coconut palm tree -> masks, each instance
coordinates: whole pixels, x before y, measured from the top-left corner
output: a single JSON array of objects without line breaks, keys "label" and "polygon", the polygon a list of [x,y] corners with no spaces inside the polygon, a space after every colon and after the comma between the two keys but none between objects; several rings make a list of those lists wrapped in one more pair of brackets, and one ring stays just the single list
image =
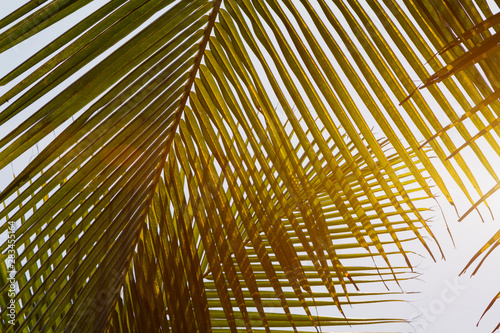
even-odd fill
[{"label": "coconut palm tree", "polygon": [[[42,0],[27,2],[1,19],[0,52],[14,52],[21,42],[30,42],[49,28],[58,28],[57,37],[10,71],[0,82],[8,88],[0,98],[0,123],[5,130],[0,142],[0,169],[23,160],[33,148],[42,148],[1,192],[0,232],[8,236],[1,246],[0,305],[3,332],[97,331],[180,332],[299,331],[303,326],[316,327],[394,322],[391,318],[359,319],[346,316],[345,304],[381,302],[395,296],[389,291],[366,292],[367,284],[393,284],[406,279],[413,266],[404,242],[416,240],[431,257],[440,250],[424,240],[424,235],[434,236],[426,221],[424,198],[433,198],[430,180],[453,206],[453,199],[435,165],[441,163],[471,202],[462,218],[482,204],[500,185],[495,169],[483,151],[484,145],[500,154],[498,120],[500,115],[496,28],[500,20],[486,1],[353,1],[197,0],[190,1],[120,0],[99,3],[96,10],[81,15],[90,1]],[[497,185],[485,188],[477,179],[478,173],[487,173]],[[480,166],[472,170],[462,151],[468,150]],[[331,310],[328,316],[316,315],[314,309],[329,306]],[[498,233],[478,254],[498,245]],[[15,307],[15,319],[9,320],[11,299]]]}]

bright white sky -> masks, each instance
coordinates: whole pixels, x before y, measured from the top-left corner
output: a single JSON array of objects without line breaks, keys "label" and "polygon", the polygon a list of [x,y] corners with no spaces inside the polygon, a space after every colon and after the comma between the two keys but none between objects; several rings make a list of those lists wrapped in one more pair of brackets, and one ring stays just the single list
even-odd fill
[{"label": "bright white sky", "polygon": [[[432,333],[453,332],[491,332],[498,322],[499,304],[485,316],[477,329],[475,325],[492,298],[500,289],[495,269],[500,257],[500,250],[493,253],[476,276],[470,279],[471,269],[462,277],[457,276],[481,246],[500,228],[499,224],[492,221],[489,213],[483,205],[480,209],[486,223],[482,223],[477,213],[473,213],[462,223],[457,222],[458,218],[453,208],[442,197],[439,202],[451,230],[456,244],[454,249],[440,211],[435,211],[436,218],[431,227],[439,240],[447,259],[434,263],[428,258],[415,257],[413,263],[419,263],[418,269],[422,274],[419,280],[408,281],[402,284],[405,291],[423,291],[418,295],[411,295],[411,302],[370,306],[357,306],[351,309],[346,309],[348,316],[375,317],[413,318],[423,312],[424,314],[414,320],[412,325],[393,325],[385,327],[381,325],[364,327],[342,328],[346,331],[393,332],[428,332]],[[48,29],[39,36],[31,39],[0,55],[0,78],[46,44],[62,30],[57,26]],[[23,166],[37,152],[33,151],[26,154],[19,163],[0,172],[0,189],[4,188],[12,178],[12,169],[17,175]],[[3,17],[25,1],[0,0],[0,17]],[[495,217],[500,220],[500,193],[496,192],[488,201]],[[80,11],[80,15],[92,11],[105,1],[95,1]],[[470,204],[466,200],[460,201],[461,196],[456,196],[457,204],[462,214]],[[445,180],[450,187],[451,193],[459,193],[453,181],[445,176]],[[13,85],[0,87],[0,96]],[[423,249],[416,244],[415,250],[423,254]],[[0,126],[0,133],[7,133],[8,129]],[[72,21],[66,20],[60,24],[66,26]],[[497,164],[498,171],[500,174],[500,164]],[[23,121],[21,116],[17,121]]]}]

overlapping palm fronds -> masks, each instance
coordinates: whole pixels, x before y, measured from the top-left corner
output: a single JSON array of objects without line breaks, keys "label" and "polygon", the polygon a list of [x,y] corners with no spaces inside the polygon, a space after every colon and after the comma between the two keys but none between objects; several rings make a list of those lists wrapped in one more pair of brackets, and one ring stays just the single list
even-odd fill
[{"label": "overlapping palm fronds", "polygon": [[[0,80],[10,88],[1,98],[0,124],[6,126],[27,113],[26,119],[0,139],[0,168],[5,168],[56,130],[60,132],[0,194],[2,221],[16,222],[17,320],[15,327],[5,321],[7,298],[0,298],[3,330],[15,332],[36,331],[176,331],[250,331],[256,327],[268,331],[348,324],[387,323],[395,319],[348,319],[343,304],[384,301],[391,293],[363,293],[363,284],[405,279],[411,263],[402,243],[415,238],[433,255],[422,234],[432,234],[417,204],[420,197],[432,198],[427,173],[452,204],[452,197],[421,143],[444,128],[419,90],[398,107],[415,88],[413,72],[422,80],[430,76],[424,58],[435,72],[444,65],[432,53],[447,44],[450,31],[442,29],[442,11],[421,2],[367,2],[199,0],[190,1],[122,0],[108,2],[84,18],[74,21],[54,40]],[[1,20],[0,52],[5,52],[57,22],[74,17],[89,1],[56,0],[29,2]],[[428,143],[473,204],[466,182],[472,184],[480,198],[484,195],[466,161],[457,153],[453,164],[444,152],[458,149],[445,130]],[[465,127],[459,124],[455,127],[494,179],[498,181],[494,169]],[[459,118],[437,84],[427,88],[451,120]],[[447,79],[442,82],[464,108],[468,102],[455,82]],[[468,90],[490,88],[465,68]],[[368,125],[372,116],[388,141],[380,143]],[[333,306],[334,315],[317,317],[312,307]],[[9,287],[5,265],[0,276],[2,293]],[[487,142],[498,152],[498,142],[486,132]],[[395,257],[403,258],[406,268],[391,263]],[[493,16],[486,5],[479,7],[487,18]],[[3,223],[0,232],[6,233],[9,223]],[[479,128],[482,120],[471,117]],[[440,80],[435,75],[427,84]],[[6,254],[7,242],[0,249]]]},{"label": "overlapping palm fronds", "polygon": [[[451,122],[438,131],[423,144],[424,145],[435,140],[445,133],[464,125],[468,121],[472,121],[477,128],[477,133],[467,137],[462,145],[450,153],[447,159],[451,159],[459,157],[462,150],[473,147],[480,138],[484,139],[498,155],[498,136],[500,132],[500,106],[499,102],[500,92],[500,81],[497,74],[500,67],[498,49],[500,34],[498,30],[500,26],[500,13],[492,15],[484,4],[481,8],[486,19],[477,12],[475,7],[460,4],[460,6],[435,6],[433,11],[439,19],[439,23],[435,23],[435,27],[442,27],[443,41],[449,41],[437,54],[444,58],[447,64],[425,80],[421,88],[429,87],[440,82],[449,83],[453,76],[461,84],[467,95],[476,104],[461,115],[454,118],[450,118]],[[476,273],[485,260],[500,243],[500,230],[476,253],[463,270],[462,275],[477,260],[482,256],[481,260],[471,275]],[[496,184],[487,191],[459,220],[463,219],[500,188],[500,182],[495,178]],[[487,307],[483,315],[493,306],[500,294],[497,294]],[[483,123],[482,119],[487,119],[487,124]],[[494,330],[500,329],[500,323]]]}]

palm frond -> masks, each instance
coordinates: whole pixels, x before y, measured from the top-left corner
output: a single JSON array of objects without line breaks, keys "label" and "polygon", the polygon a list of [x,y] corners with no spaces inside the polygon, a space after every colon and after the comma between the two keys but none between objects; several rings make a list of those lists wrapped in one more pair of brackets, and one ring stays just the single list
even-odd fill
[{"label": "palm frond", "polygon": [[[26,119],[0,139],[0,169],[5,168],[54,132],[60,131],[0,194],[2,220],[16,222],[16,267],[19,286],[16,326],[1,322],[6,331],[251,331],[253,327],[276,331],[283,327],[319,326],[392,322],[396,319],[347,319],[343,305],[384,300],[390,294],[358,292],[364,284],[406,280],[411,261],[402,244],[415,239],[433,256],[423,234],[432,235],[417,200],[433,196],[426,176],[427,172],[452,204],[452,197],[421,143],[443,127],[420,91],[405,99],[416,88],[403,58],[422,81],[430,76],[422,58],[437,72],[442,65],[431,49],[442,49],[452,33],[440,25],[456,12],[422,3],[381,3],[284,1],[186,1],[132,0],[108,2],[64,31],[61,35],[0,80],[10,88],[1,97],[0,125],[7,126],[26,114]],[[47,2],[28,3],[1,20],[0,50],[5,51],[32,37],[41,30],[75,14],[88,1],[55,0]],[[483,194],[467,162],[457,152],[452,163],[446,154],[458,149],[446,130],[428,143],[473,205],[466,182],[472,184],[480,198]],[[496,106],[484,92],[489,88],[482,77],[467,71],[442,74],[461,76],[472,100]],[[466,127],[457,122],[456,128],[496,182],[499,178]],[[459,117],[436,84],[426,87],[453,122]],[[444,85],[466,110],[472,109],[456,82],[443,78]],[[473,32],[458,35],[467,43],[497,24],[494,17]],[[335,305],[336,314],[328,317],[313,316],[311,307]],[[380,143],[368,125],[372,116],[388,140]],[[500,150],[494,138],[487,132],[484,136],[496,152]],[[469,116],[481,130],[483,123],[472,110]],[[456,60],[446,51],[439,56],[449,63]],[[1,268],[2,294],[9,285]],[[2,320],[6,311],[6,299],[1,299]],[[8,242],[0,244],[0,253],[7,253]],[[406,266],[392,264],[395,258],[402,258]],[[484,115],[492,123],[496,109]],[[269,304],[282,310],[269,314]],[[0,232],[6,233],[9,223],[3,223]],[[423,31],[432,48],[414,24]],[[484,15],[492,17],[484,5]]]},{"label": "palm frond", "polygon": [[[498,139],[494,139],[493,132],[500,135],[500,128],[496,126],[500,123],[500,115],[498,106],[499,96],[499,81],[493,73],[499,70],[498,53],[498,41],[500,35],[497,31],[500,23],[500,15],[496,14],[483,19],[475,7],[471,6],[463,6],[459,7],[437,7],[437,12],[451,39],[437,54],[446,59],[447,65],[437,71],[423,82],[422,88],[429,87],[440,82],[451,82],[451,76],[455,76],[465,90],[467,94],[476,104],[459,117],[449,119],[453,122],[440,130],[426,141],[423,145],[433,141],[445,133],[449,133],[451,129],[463,126],[466,121],[470,120],[476,125],[478,132],[471,136],[464,137],[465,142],[449,154],[448,159],[457,158],[464,149],[473,147],[480,137],[484,139],[495,154],[500,154]],[[500,230],[476,253],[463,270],[461,275],[477,260],[484,255],[471,275],[475,275],[486,259],[500,243]],[[494,177],[496,184],[473,205],[465,213],[458,221],[463,219],[500,188],[500,181]],[[486,309],[481,318],[491,309],[498,298],[497,294]],[[486,6],[482,6],[483,15],[492,15]],[[479,115],[488,121],[484,124]]]}]

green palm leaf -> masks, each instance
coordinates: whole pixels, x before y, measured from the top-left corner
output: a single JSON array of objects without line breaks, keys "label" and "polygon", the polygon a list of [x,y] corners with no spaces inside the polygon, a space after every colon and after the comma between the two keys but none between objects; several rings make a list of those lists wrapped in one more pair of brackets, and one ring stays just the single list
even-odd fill
[{"label": "green palm leaf", "polygon": [[[497,183],[499,178],[474,138],[460,122],[444,128],[419,90],[407,98],[416,88],[403,62],[407,61],[452,122],[459,117],[436,83],[442,81],[497,153],[500,149],[489,131],[495,127],[496,97],[482,77],[465,65],[492,53],[486,41],[462,56],[451,45],[440,54],[452,68],[445,67],[432,54],[449,43],[457,20],[466,18],[459,10],[420,3],[360,4],[354,1],[332,5],[323,1],[192,1],[129,0],[109,2],[79,21],[0,80],[10,88],[1,97],[0,125],[10,126],[18,117],[29,116],[0,139],[0,169],[22,159],[24,154],[55,132],[60,131],[0,194],[2,224],[0,232],[7,233],[11,221],[16,223],[17,321],[13,327],[6,320],[8,298],[0,299],[4,331],[177,331],[251,331],[255,328],[276,332],[310,327],[397,322],[391,319],[346,318],[343,305],[386,301],[393,293],[362,292],[362,285],[408,279],[412,265],[403,243],[416,239],[432,255],[423,235],[433,236],[424,219],[419,199],[433,197],[425,175],[429,174],[449,201],[454,202],[421,143],[425,139],[475,208],[473,196],[483,196],[480,186],[447,130],[454,126]],[[1,20],[0,52],[6,51],[82,9],[89,1],[56,0],[25,4]],[[489,19],[450,43],[469,42],[498,23],[486,5],[480,7]],[[460,76],[471,99],[481,105],[473,109],[450,75]],[[379,141],[368,126],[372,116],[388,140]],[[324,305],[336,310],[331,316],[315,316],[313,309]],[[9,287],[5,266],[1,267],[0,286],[3,294]],[[486,130],[476,110],[480,108],[490,125]],[[436,74],[431,77],[421,58],[427,59]],[[480,17],[472,4],[467,17]],[[0,245],[2,255],[8,253],[8,242]],[[487,57],[484,62],[493,69],[497,64]],[[391,263],[399,258],[404,260],[405,267]],[[468,193],[469,183],[477,193]],[[387,24],[378,28],[376,19]],[[272,314],[269,307],[282,309]]]}]

